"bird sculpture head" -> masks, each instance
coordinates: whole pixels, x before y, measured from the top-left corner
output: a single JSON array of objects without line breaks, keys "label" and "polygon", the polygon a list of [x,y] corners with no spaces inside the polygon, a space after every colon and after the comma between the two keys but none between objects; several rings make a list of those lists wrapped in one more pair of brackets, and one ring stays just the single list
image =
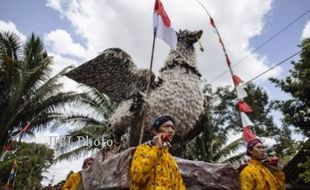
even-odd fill
[{"label": "bird sculpture head", "polygon": [[165,67],[160,70],[165,70],[167,66],[168,67],[172,67],[178,65],[184,66],[192,69],[196,69],[197,64],[195,48],[194,49],[194,44],[198,42],[201,37],[203,32],[202,30],[196,31],[192,31],[185,29],[186,30],[181,30],[177,33],[178,41],[177,45],[177,49],[171,51],[165,62]]},{"label": "bird sculpture head", "polygon": [[194,44],[201,38],[203,31],[201,30],[197,31],[181,30],[177,33],[178,41],[178,47],[186,46],[182,48],[188,48],[192,49],[194,48]]}]

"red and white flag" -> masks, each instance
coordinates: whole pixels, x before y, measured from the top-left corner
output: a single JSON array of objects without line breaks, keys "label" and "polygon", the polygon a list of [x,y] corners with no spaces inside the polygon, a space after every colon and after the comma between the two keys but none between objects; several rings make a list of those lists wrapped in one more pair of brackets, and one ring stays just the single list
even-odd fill
[{"label": "red and white flag", "polygon": [[255,134],[253,133],[250,126],[245,126],[247,127],[243,127],[243,135],[246,142],[250,141],[252,139],[256,138]]},{"label": "red and white flag", "polygon": [[254,126],[254,124],[252,122],[244,112],[239,113],[241,114],[241,118],[242,124],[243,127],[250,126]]},{"label": "red and white flag", "polygon": [[155,0],[154,13],[153,18],[154,30],[156,33],[156,37],[161,39],[168,44],[171,48],[172,49],[176,49],[177,43],[177,35],[173,28],[171,28],[171,23],[169,18],[166,12],[165,11],[163,6],[160,0]]},{"label": "red and white flag", "polygon": [[252,110],[250,106],[245,102],[243,101],[239,101],[238,103],[239,111],[242,112],[248,113],[252,112]]},{"label": "red and white flag", "polygon": [[240,79],[241,78],[236,75],[233,75],[233,79],[235,86],[239,86],[241,82],[242,83],[244,82]]},{"label": "red and white flag", "polygon": [[246,97],[247,97],[247,92],[245,91],[243,86],[236,86],[237,97],[240,101],[241,100]]}]

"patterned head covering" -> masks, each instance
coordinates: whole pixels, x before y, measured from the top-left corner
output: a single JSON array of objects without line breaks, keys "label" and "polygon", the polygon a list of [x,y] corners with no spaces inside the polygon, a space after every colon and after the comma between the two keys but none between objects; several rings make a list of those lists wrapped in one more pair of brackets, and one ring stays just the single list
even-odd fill
[{"label": "patterned head covering", "polygon": [[249,149],[253,147],[258,143],[262,143],[262,141],[260,139],[256,138],[252,139],[247,142],[247,149]]},{"label": "patterned head covering", "polygon": [[171,116],[167,115],[162,115],[164,116],[161,116],[156,119],[155,120],[152,125],[152,128],[159,129],[161,125],[168,121],[171,121],[175,126],[175,122],[174,120]]},{"label": "patterned head covering", "polygon": [[260,139],[256,138],[252,139],[247,142],[247,155],[250,155],[249,150],[250,149],[254,147],[257,143],[262,143],[262,141]]}]

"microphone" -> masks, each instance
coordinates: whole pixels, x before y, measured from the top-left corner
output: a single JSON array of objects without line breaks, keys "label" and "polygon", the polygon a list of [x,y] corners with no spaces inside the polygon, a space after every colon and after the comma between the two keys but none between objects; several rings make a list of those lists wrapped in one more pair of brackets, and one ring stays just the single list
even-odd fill
[{"label": "microphone", "polygon": [[274,167],[278,166],[279,158],[275,156],[271,156],[273,157],[269,157],[261,161],[268,164],[272,166],[276,166]]},{"label": "microphone", "polygon": [[164,133],[164,134],[161,135],[161,139],[164,145],[171,147],[170,140],[171,142],[172,136],[169,134]]}]

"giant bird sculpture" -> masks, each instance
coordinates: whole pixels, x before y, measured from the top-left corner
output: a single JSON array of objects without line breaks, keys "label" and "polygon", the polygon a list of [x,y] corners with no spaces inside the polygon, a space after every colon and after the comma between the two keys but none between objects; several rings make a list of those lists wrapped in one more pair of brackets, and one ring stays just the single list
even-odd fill
[{"label": "giant bird sculpture", "polygon": [[[129,135],[129,146],[133,146],[137,144],[139,137],[140,128],[142,119],[145,115],[146,123],[146,135],[153,120],[159,115],[168,114],[174,117],[176,121],[176,130],[179,141],[184,143],[191,138],[197,135],[201,129],[205,118],[203,115],[203,94],[201,90],[201,86],[200,75],[196,68],[196,58],[194,45],[202,35],[202,31],[192,32],[187,30],[178,32],[178,40],[177,49],[171,51],[163,67],[160,71],[159,76],[160,80],[156,81],[153,73],[152,82],[151,80],[152,87],[149,96],[145,96],[149,74],[147,70],[139,70],[134,64],[130,56],[122,50],[117,48],[107,49],[100,55],[68,73],[67,76],[79,82],[96,88],[100,91],[108,95],[113,100],[120,104],[109,120],[111,132],[119,136],[125,133]],[[96,158],[92,166],[89,170],[83,170],[83,179],[84,189],[128,189],[130,182],[128,172],[134,149],[133,147],[118,153],[120,151],[113,149],[97,153]],[[176,158],[181,173],[188,190],[217,189],[230,189],[228,190],[240,189],[238,181],[239,170],[225,164],[211,164],[200,161],[194,161]]]},{"label": "giant bird sculpture", "polygon": [[183,141],[185,137],[189,135],[200,119],[203,111],[203,102],[202,83],[200,79],[200,74],[196,68],[197,63],[194,45],[201,37],[202,31],[191,32],[186,29],[177,33],[178,38],[177,49],[170,52],[164,64],[159,73],[159,80],[155,80],[154,74],[152,72],[151,89],[149,96],[145,96],[149,73],[147,70],[142,70],[137,68],[132,59],[126,52],[118,48],[111,48],[106,50],[100,55],[69,72],[67,76],[78,82],[96,88],[103,93],[107,94],[112,100],[118,102],[119,106],[112,115],[109,120],[110,131],[115,135],[120,136],[126,133],[129,134],[129,146],[134,146],[138,143],[140,128],[142,119],[145,115],[146,137],[154,118],[164,114],[168,114],[175,118],[176,124],[176,134],[179,140]]}]

